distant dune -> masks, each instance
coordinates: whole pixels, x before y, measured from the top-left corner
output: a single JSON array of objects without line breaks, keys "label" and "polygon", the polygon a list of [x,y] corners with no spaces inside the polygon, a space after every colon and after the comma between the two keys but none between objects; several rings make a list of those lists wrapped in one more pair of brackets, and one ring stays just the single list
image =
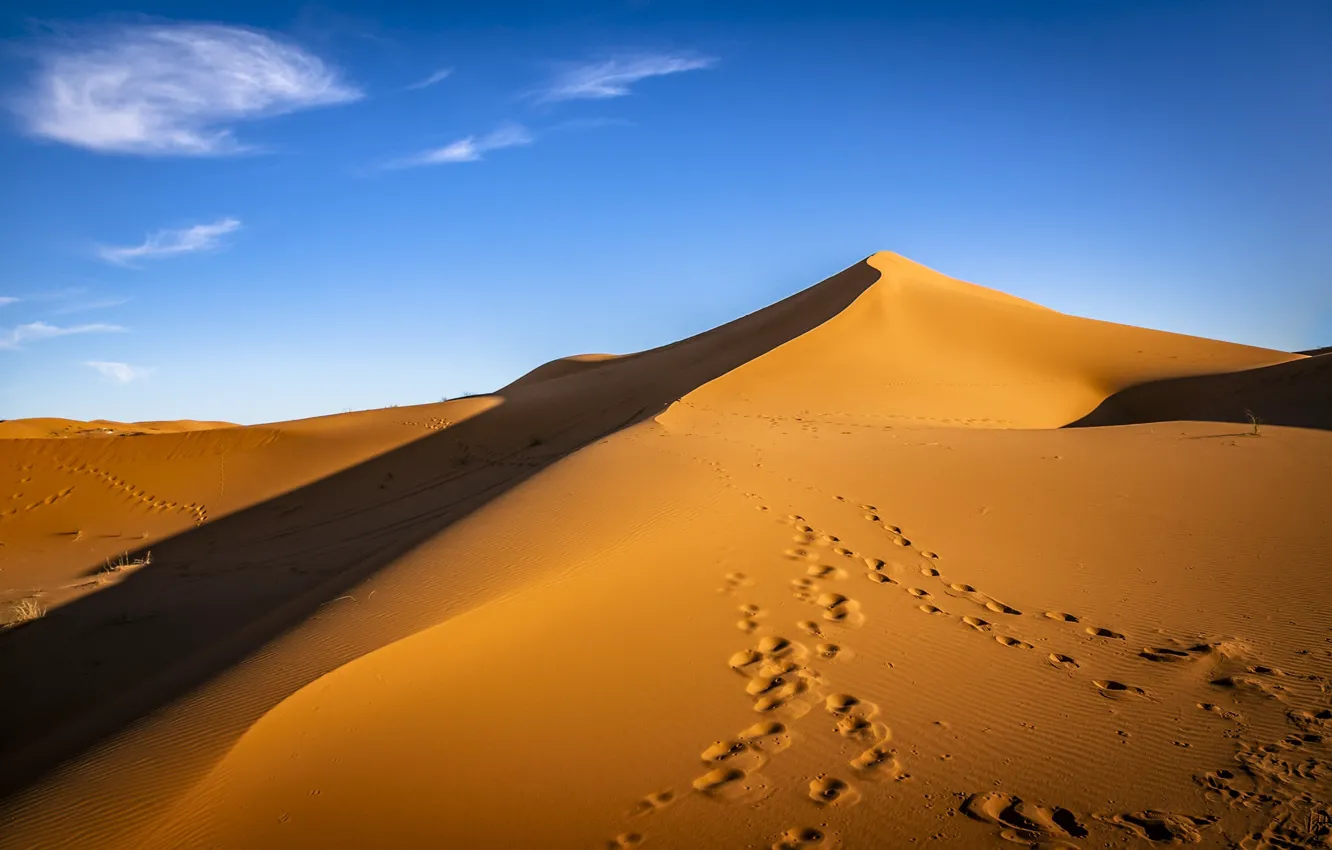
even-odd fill
[{"label": "distant dune", "polygon": [[0,422],[0,597],[11,624],[0,633],[0,848],[793,847],[1332,847],[1332,360],[1074,318],[881,252],[786,300],[698,336],[634,355],[578,355],[542,365],[490,396],[245,427],[219,423]]}]

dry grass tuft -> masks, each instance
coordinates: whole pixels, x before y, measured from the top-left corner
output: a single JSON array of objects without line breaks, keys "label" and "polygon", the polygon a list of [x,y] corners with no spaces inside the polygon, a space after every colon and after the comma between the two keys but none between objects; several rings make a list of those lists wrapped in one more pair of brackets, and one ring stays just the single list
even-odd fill
[{"label": "dry grass tuft", "polygon": [[48,610],[33,598],[26,598],[14,603],[11,609],[9,621],[5,624],[8,628],[13,628],[43,617]]},{"label": "dry grass tuft", "polygon": [[106,560],[100,569],[101,573],[112,573],[128,569],[151,565],[151,550],[139,558],[131,559],[128,553],[123,553],[115,558]]}]

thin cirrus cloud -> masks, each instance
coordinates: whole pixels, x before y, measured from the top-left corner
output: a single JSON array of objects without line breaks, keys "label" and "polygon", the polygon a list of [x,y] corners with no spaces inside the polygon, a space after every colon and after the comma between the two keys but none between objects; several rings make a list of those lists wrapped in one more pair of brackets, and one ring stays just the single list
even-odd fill
[{"label": "thin cirrus cloud", "polygon": [[97,323],[62,327],[49,324],[42,321],[37,321],[5,331],[0,331],[0,349],[15,349],[21,347],[23,343],[64,336],[94,333],[114,333],[125,332],[126,328],[117,325]]},{"label": "thin cirrus cloud", "polygon": [[131,246],[101,246],[97,252],[104,260],[119,265],[131,265],[137,260],[161,258],[216,249],[220,246],[223,237],[241,228],[240,220],[228,217],[209,224],[196,225],[186,228],[161,230],[149,235],[142,244]]},{"label": "thin cirrus cloud", "polygon": [[93,29],[36,46],[38,69],[26,90],[12,105],[29,134],[97,152],[149,155],[220,156],[251,150],[234,136],[233,123],[360,99],[363,94],[312,54],[296,45],[252,29],[214,24],[145,24]]},{"label": "thin cirrus cloud", "polygon": [[593,62],[564,66],[543,90],[537,93],[538,99],[547,102],[553,102],[583,99],[606,99],[630,95],[633,85],[645,79],[710,68],[719,61],[714,57],[692,53],[638,53],[616,56]]},{"label": "thin cirrus cloud", "polygon": [[444,68],[436,71],[424,78],[410,85],[406,86],[406,90],[418,90],[433,86],[449,77],[453,74],[453,68]]},{"label": "thin cirrus cloud", "polygon": [[119,384],[127,384],[145,377],[149,374],[151,370],[122,362],[106,361],[87,361],[85,365],[94,369],[105,377]]},{"label": "thin cirrus cloud", "polygon": [[441,164],[472,162],[480,160],[490,151],[512,147],[530,145],[535,139],[526,127],[516,124],[505,125],[482,137],[469,136],[439,148],[428,150],[388,164],[389,168],[405,168]]},{"label": "thin cirrus cloud", "polygon": [[14,303],[18,303],[20,299],[16,297],[6,296],[0,296],[0,308]]}]

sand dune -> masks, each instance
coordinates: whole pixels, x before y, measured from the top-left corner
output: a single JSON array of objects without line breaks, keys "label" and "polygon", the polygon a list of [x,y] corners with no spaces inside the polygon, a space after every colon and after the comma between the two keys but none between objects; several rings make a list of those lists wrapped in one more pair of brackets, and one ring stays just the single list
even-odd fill
[{"label": "sand dune", "polygon": [[[700,847],[1097,846],[1320,847],[1332,836],[1332,601],[1323,585],[1332,553],[1332,451],[1324,360],[1076,318],[944,276],[892,254],[879,254],[781,303],[677,344],[627,356],[587,355],[547,363],[491,396],[269,425],[56,440],[13,438],[0,443],[0,584],[7,600],[34,600],[50,613],[0,635],[0,784],[0,847]],[[1232,424],[1238,403],[1264,417],[1259,435]]]}]

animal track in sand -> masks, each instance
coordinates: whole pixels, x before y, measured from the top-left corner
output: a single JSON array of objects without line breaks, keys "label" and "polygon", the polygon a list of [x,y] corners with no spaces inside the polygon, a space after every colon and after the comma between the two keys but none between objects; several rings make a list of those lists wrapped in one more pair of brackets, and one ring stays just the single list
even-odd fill
[{"label": "animal track in sand", "polygon": [[127,494],[139,502],[146,505],[150,511],[163,510],[180,510],[190,515],[197,527],[207,522],[208,514],[206,507],[201,504],[191,503],[183,505],[173,501],[158,498],[150,494],[144,489],[128,482],[110,473],[87,464],[82,464],[77,466],[58,463],[56,469],[73,474],[85,474],[102,481],[113,489]]},{"label": "animal track in sand", "polygon": [[1074,813],[1061,807],[1033,805],[1013,795],[993,791],[970,795],[963,803],[960,810],[968,817],[1000,827],[1000,836],[1006,840],[1034,844],[1048,839],[1077,838],[1087,837],[1088,832]]},{"label": "animal track in sand", "polygon": [[860,795],[857,789],[845,781],[834,777],[820,777],[811,781],[809,785],[809,798],[821,806],[845,804],[852,805],[859,801]]},{"label": "animal track in sand", "polygon": [[814,637],[823,637],[822,627],[816,622],[807,620],[797,623],[797,627]]},{"label": "animal track in sand", "polygon": [[837,843],[831,835],[823,830],[815,827],[797,827],[788,829],[782,834],[777,842],[772,845],[772,850],[832,850],[837,847]]},{"label": "animal track in sand", "polygon": [[1109,639],[1126,640],[1125,635],[1106,628],[1089,626],[1084,630],[1087,635]]},{"label": "animal track in sand", "polygon": [[1093,684],[1103,696],[1110,698],[1146,697],[1147,693],[1144,689],[1114,680],[1093,680]]},{"label": "animal track in sand", "polygon": [[1213,824],[1219,819],[1213,815],[1197,817],[1154,810],[1116,815],[1101,819],[1128,830],[1141,838],[1154,843],[1200,843],[1203,837],[1200,830]]}]

